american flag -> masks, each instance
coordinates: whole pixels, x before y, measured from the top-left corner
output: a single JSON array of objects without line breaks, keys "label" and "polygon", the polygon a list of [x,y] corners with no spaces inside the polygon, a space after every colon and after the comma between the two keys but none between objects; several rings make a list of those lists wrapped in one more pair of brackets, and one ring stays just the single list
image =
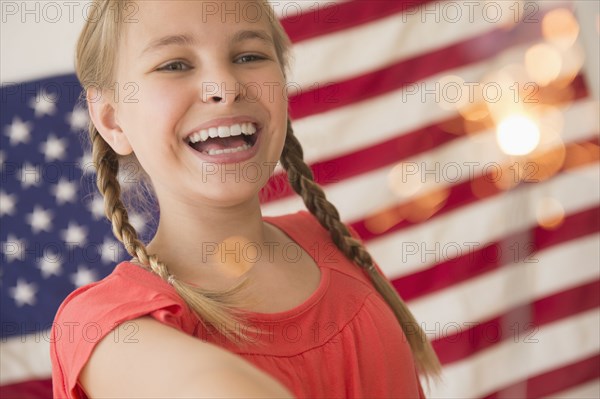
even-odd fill
[{"label": "american flag", "polygon": [[[412,1],[348,0],[344,1],[279,1],[272,4],[295,46],[290,101],[295,130],[316,177],[344,219],[360,234],[372,255],[406,301],[432,341],[443,365],[443,382],[429,386],[428,396],[443,398],[600,397],[600,242],[600,167],[597,62],[598,57],[597,2],[521,1]],[[23,32],[38,33],[39,48],[20,48],[25,52],[43,52],[44,40],[52,40],[58,54],[71,54],[79,28],[77,17],[84,8],[53,1],[63,12],[44,39],[38,30],[56,16],[45,2],[2,2],[2,110],[0,121],[2,184],[0,191],[2,319],[0,381],[2,398],[50,398],[49,330],[59,304],[74,288],[105,277],[126,254],[112,235],[94,184],[94,173],[88,149],[81,147],[89,117],[79,101],[80,88],[71,68],[72,60],[25,65],[11,49],[19,48]],[[287,214],[303,207],[278,170],[263,197],[265,215]],[[145,236],[152,234],[141,215],[133,214],[133,223]],[[72,8],[75,23],[66,12]]]}]

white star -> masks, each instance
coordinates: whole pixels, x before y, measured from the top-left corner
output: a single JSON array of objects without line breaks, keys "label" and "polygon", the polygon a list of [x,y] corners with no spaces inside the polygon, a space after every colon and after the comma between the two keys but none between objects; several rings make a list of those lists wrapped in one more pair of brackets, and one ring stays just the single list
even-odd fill
[{"label": "white star", "polygon": [[109,264],[117,262],[119,259],[119,255],[121,248],[121,244],[114,240],[106,238],[101,247],[101,258],[103,263]]},{"label": "white star", "polygon": [[89,122],[89,117],[88,112],[86,109],[79,106],[75,106],[72,113],[67,114],[67,121],[70,125],[72,131],[77,132],[84,131],[82,130],[87,130]]},{"label": "white star", "polygon": [[0,193],[0,216],[8,215],[12,215],[14,213],[16,200],[17,198],[15,194],[8,194],[2,190]]},{"label": "white star", "polygon": [[75,224],[77,223],[70,222],[67,229],[61,231],[61,236],[66,244],[67,243],[75,244],[80,246],[84,245],[87,239],[87,230],[85,227]]},{"label": "white star", "polygon": [[23,260],[25,256],[25,251],[26,241],[23,239],[19,239],[15,236],[11,234],[8,234],[6,241],[2,243],[2,251],[6,259],[6,263],[9,263],[16,259]]},{"label": "white star", "polygon": [[95,220],[99,220],[103,218],[105,216],[104,211],[104,201],[102,197],[98,195],[94,195],[93,200],[88,203],[88,209],[91,213],[93,217]]},{"label": "white star", "polygon": [[95,168],[92,156],[93,155],[89,152],[84,152],[83,156],[78,160],[78,165],[81,169],[84,175],[95,173]]},{"label": "white star", "polygon": [[45,156],[45,161],[48,162],[56,160],[62,160],[65,156],[65,150],[68,145],[66,139],[62,138],[62,139],[57,138],[54,134],[50,134],[48,138],[45,142],[40,144],[40,150]]},{"label": "white star", "polygon": [[40,117],[44,115],[53,115],[56,111],[56,96],[49,95],[45,90],[41,90],[43,91],[38,92],[35,98],[32,98],[29,104],[31,108],[35,109],[35,117]]},{"label": "white star", "polygon": [[37,291],[36,285],[32,283],[28,283],[24,280],[19,278],[17,281],[17,286],[9,288],[10,296],[14,299],[17,306],[21,307],[26,304],[33,306],[36,301],[35,295]]},{"label": "white star", "polygon": [[128,191],[138,182],[139,176],[138,169],[140,168],[135,164],[131,164],[129,163],[120,168],[117,175],[117,179],[121,187],[124,192]]},{"label": "white star", "polygon": [[62,272],[61,256],[57,254],[52,251],[45,251],[42,258],[38,259],[38,267],[41,271],[43,278],[46,279],[53,275],[57,276],[61,274]]},{"label": "white star", "polygon": [[5,133],[10,139],[10,143],[12,147],[20,143],[28,143],[30,139],[30,135],[33,124],[30,122],[23,122],[19,117],[15,116],[10,126],[5,127]]},{"label": "white star", "polygon": [[76,197],[76,187],[75,183],[63,178],[61,178],[57,184],[51,188],[52,193],[55,195],[57,204],[61,205],[68,202],[75,203]]},{"label": "white star", "polygon": [[146,221],[144,217],[140,214],[135,212],[133,212],[129,214],[129,219],[130,223],[135,229],[138,233],[138,234],[142,234],[143,232],[146,228]]},{"label": "white star", "polygon": [[95,271],[89,269],[84,266],[78,266],[77,272],[71,275],[71,281],[76,287],[80,287],[91,283],[97,280],[97,276]]},{"label": "white star", "polygon": [[32,165],[26,162],[20,170],[19,174],[21,182],[22,188],[25,189],[29,188],[31,186],[39,186],[41,183],[41,176],[40,167]]},{"label": "white star", "polygon": [[53,216],[51,211],[45,210],[37,204],[34,208],[33,212],[27,215],[26,219],[31,226],[33,233],[36,234],[42,231],[50,232],[51,228],[52,220]]}]

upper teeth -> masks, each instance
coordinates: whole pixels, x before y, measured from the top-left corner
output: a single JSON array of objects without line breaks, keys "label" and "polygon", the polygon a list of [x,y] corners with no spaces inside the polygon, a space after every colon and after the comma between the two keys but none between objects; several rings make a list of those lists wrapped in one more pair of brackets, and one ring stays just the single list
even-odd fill
[{"label": "upper teeth", "polygon": [[190,135],[189,138],[190,143],[196,143],[200,141],[206,141],[210,136],[211,138],[218,137],[224,137],[237,136],[241,134],[248,135],[253,135],[256,131],[256,126],[252,123],[248,122],[248,123],[235,124],[228,126],[224,126],[212,127],[207,129],[203,129]]}]

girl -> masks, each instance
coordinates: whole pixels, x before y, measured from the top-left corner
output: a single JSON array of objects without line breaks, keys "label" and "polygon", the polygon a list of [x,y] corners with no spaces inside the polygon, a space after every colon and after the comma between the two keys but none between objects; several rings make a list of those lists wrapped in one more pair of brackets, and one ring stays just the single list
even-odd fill
[{"label": "girl", "polygon": [[[84,89],[91,119],[90,134],[98,184],[113,231],[134,259],[119,264],[107,278],[74,291],[62,304],[55,319],[51,351],[55,397],[372,397],[423,397],[417,374],[436,375],[440,365],[420,327],[356,236],[341,222],[337,211],[314,181],[288,119],[285,88],[290,42],[265,1],[144,1],[135,3],[97,0],[77,45],[76,72]],[[129,161],[141,166],[142,186],[150,189],[161,207],[157,232],[147,246],[141,241],[129,221],[117,176],[120,167]],[[262,217],[258,195],[279,159],[293,188],[311,211],[276,217]],[[122,96],[118,89],[133,89],[134,95]]]}]

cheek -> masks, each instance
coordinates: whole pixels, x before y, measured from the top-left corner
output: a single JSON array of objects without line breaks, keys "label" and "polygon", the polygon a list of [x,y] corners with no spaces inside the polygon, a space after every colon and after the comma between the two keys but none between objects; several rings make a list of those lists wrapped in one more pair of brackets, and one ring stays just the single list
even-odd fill
[{"label": "cheek", "polygon": [[135,103],[137,113],[142,115],[148,123],[152,124],[153,120],[158,122],[169,119],[169,117],[174,117],[175,113],[180,112],[183,106],[193,100],[189,85],[178,84],[171,81],[164,81],[162,82],[147,83],[139,87],[139,91]]},{"label": "cheek", "polygon": [[123,117],[123,127],[133,141],[139,142],[143,145],[148,140],[164,140],[173,135],[177,134],[177,123],[185,109],[186,93],[181,90],[172,88],[165,88],[148,85],[140,87],[137,98],[133,101],[127,102],[123,102],[121,107],[121,114]]}]

